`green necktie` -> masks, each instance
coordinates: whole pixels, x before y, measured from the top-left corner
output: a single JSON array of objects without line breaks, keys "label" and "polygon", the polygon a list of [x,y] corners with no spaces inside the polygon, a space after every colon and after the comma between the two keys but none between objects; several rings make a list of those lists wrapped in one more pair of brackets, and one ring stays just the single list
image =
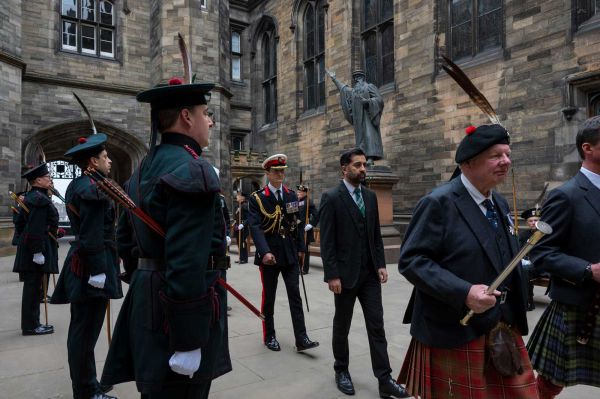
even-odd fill
[{"label": "green necktie", "polygon": [[362,216],[365,217],[365,206],[364,201],[362,197],[360,188],[356,188],[354,191],[354,195],[356,203],[360,211]]}]

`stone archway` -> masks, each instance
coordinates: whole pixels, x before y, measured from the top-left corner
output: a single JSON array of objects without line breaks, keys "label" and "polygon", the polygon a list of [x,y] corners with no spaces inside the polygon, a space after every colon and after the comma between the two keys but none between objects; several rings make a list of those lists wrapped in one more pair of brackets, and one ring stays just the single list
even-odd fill
[{"label": "stone archway", "polygon": [[[45,156],[46,161],[65,160],[64,153],[70,148],[77,144],[78,138],[90,135],[92,133],[88,120],[82,119],[48,126],[40,130],[31,136],[24,148],[31,153],[24,152],[23,157],[24,161],[35,156],[41,150]],[[131,134],[102,122],[95,120],[97,131],[108,135],[107,150],[113,162],[111,177],[120,184],[129,178],[133,170],[139,163],[147,151],[147,145]]]}]

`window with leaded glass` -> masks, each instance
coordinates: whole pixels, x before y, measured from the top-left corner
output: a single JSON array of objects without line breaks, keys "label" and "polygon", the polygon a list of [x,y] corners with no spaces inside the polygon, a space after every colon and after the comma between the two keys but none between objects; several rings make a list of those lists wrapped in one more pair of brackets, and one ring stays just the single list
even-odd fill
[{"label": "window with leaded glass", "polygon": [[244,136],[242,135],[236,135],[232,134],[231,137],[231,149],[234,150],[240,151],[244,150]]},{"label": "window with leaded glass", "polygon": [[277,61],[276,44],[276,40],[274,36],[274,31],[268,31],[263,34],[262,45],[263,75],[262,85],[263,91],[264,115],[264,124],[274,123],[277,119],[277,69],[276,65]]},{"label": "window with leaded glass", "polygon": [[448,38],[448,51],[451,58],[455,60],[472,57],[487,50],[501,47],[502,43],[503,27],[504,23],[503,18],[502,0],[450,0],[448,3],[449,27]]},{"label": "window with leaded glass", "polygon": [[394,14],[393,5],[393,0],[362,0],[362,26],[361,33],[364,67],[367,81],[380,86],[394,81],[394,31],[393,18]]},{"label": "window with leaded glass", "polygon": [[114,8],[114,1],[104,0],[61,0],[61,49],[101,57],[114,58],[115,52],[116,12]]},{"label": "window with leaded glass", "polygon": [[303,58],[304,68],[304,109],[307,110],[317,108],[325,104],[325,63],[324,59],[325,49],[325,21],[323,4],[323,0],[309,1],[304,12],[303,27],[303,44],[304,54]]},{"label": "window with leaded glass", "polygon": [[576,25],[578,28],[587,23],[596,22],[600,23],[600,0],[573,0],[573,9],[575,21]]},{"label": "window with leaded glass", "polygon": [[241,43],[241,33],[236,31],[232,31],[231,34],[231,79],[237,81],[241,81],[242,60]]}]

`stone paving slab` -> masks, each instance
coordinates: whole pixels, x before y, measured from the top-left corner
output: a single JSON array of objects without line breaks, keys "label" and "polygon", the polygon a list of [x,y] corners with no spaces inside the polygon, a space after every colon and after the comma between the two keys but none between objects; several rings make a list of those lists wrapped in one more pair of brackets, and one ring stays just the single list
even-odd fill
[{"label": "stone paving slab", "polygon": [[[334,381],[333,358],[331,351],[331,331],[334,308],[332,296],[324,282],[320,258],[311,257],[311,273],[304,276],[311,310],[305,313],[308,332],[311,339],[320,341],[320,347],[303,353],[294,352],[294,340],[284,283],[280,281],[275,310],[275,324],[282,351],[274,352],[267,350],[262,343],[262,327],[259,319],[248,311],[233,296],[228,299],[233,309],[229,314],[230,347],[234,370],[213,382],[210,398],[218,399],[234,399],[297,398],[334,399],[348,398],[336,389]],[[0,363],[0,399],[72,399],[66,349],[66,340],[70,313],[68,305],[49,305],[49,317],[56,330],[55,334],[37,337],[23,337],[20,333],[20,308],[22,284],[11,270],[14,257],[1,257],[0,262]],[[382,289],[385,318],[385,325],[393,377],[397,376],[410,339],[409,327],[401,322],[412,287],[397,271],[396,265],[389,264],[390,281]],[[371,370],[369,350],[362,310],[357,302],[349,338],[350,352],[350,370],[356,389],[355,399],[378,398],[377,383]],[[261,289],[258,271],[255,266],[234,264],[228,275],[228,281],[256,305],[260,307]],[[600,397],[600,389],[582,386],[568,388],[559,399],[595,399]],[[537,310],[527,313],[531,329],[549,301],[541,287],[536,287]],[[101,373],[108,347],[106,333],[103,329],[96,348],[97,370]],[[140,399],[133,382],[116,386],[112,393],[122,399]],[[111,319],[114,326],[122,300],[111,301]],[[65,241],[60,250],[61,263],[66,253],[67,245]],[[51,295],[52,282],[49,289]]]}]

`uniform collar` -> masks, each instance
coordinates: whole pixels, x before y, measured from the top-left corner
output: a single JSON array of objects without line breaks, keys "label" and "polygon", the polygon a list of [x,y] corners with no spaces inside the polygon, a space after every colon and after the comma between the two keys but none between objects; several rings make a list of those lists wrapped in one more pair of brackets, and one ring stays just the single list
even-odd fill
[{"label": "uniform collar", "polygon": [[180,133],[170,132],[166,132],[162,134],[161,144],[169,144],[183,147],[186,145],[190,147],[199,155],[202,153],[202,147],[194,140],[190,137],[186,135]]}]

